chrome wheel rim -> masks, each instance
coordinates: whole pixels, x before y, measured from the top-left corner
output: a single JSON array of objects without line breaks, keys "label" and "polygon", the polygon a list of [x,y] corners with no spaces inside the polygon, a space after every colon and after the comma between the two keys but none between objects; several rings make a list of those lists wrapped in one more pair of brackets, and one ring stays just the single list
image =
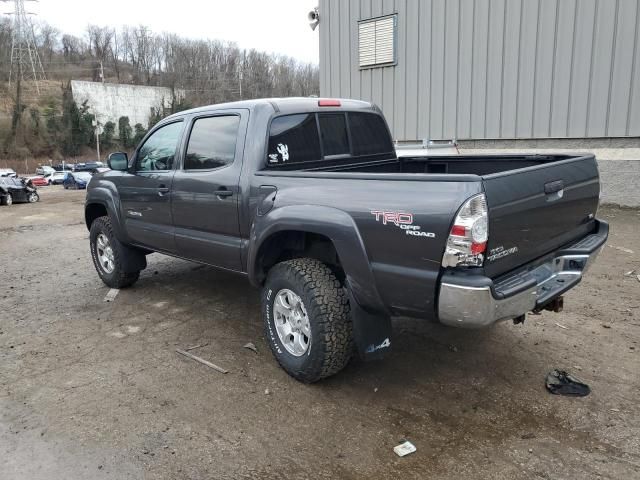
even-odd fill
[{"label": "chrome wheel rim", "polygon": [[37,200],[37,196],[36,194],[32,192],[29,196],[29,202],[31,203],[35,203]]},{"label": "chrome wheel rim", "polygon": [[6,197],[6,205],[12,205],[12,197],[9,193]]},{"label": "chrome wheel rim", "polygon": [[301,356],[308,352],[310,347],[311,335],[310,321],[304,305],[300,297],[292,291],[288,289],[282,289],[276,294],[273,307],[275,328],[280,341],[288,352],[297,357]]},{"label": "chrome wheel rim", "polygon": [[113,250],[111,246],[108,238],[102,233],[98,235],[96,242],[96,251],[99,263],[102,269],[107,273],[112,273],[115,267],[114,257]]}]

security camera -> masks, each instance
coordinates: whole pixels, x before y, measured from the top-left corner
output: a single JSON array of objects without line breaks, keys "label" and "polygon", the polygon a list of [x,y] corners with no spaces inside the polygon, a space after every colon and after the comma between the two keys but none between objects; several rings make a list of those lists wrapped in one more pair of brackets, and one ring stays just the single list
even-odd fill
[{"label": "security camera", "polygon": [[309,25],[312,30],[315,30],[319,23],[320,18],[318,10],[318,7],[316,7],[308,13],[308,19]]}]

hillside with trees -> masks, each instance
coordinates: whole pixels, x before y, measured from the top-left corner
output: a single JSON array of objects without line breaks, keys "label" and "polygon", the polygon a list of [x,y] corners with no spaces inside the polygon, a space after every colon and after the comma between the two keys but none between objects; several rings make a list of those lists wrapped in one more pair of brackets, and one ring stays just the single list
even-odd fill
[{"label": "hillside with trees", "polygon": [[19,93],[15,80],[9,85],[12,25],[9,18],[1,18],[0,23],[0,156],[7,159],[24,159],[32,157],[59,159],[91,154],[95,146],[95,132],[89,104],[77,105],[71,96],[70,79],[141,85],[158,86],[184,90],[186,97],[180,102],[174,102],[168,111],[155,111],[148,125],[129,125],[125,116],[117,123],[106,124],[100,137],[107,149],[131,148],[150,126],[168,114],[194,106],[251,98],[318,95],[319,78],[317,65],[302,63],[288,57],[272,55],[255,50],[240,49],[236,44],[214,40],[193,40],[169,33],[156,33],[144,26],[116,28],[89,25],[83,37],[64,34],[52,26],[41,22],[34,26],[37,47],[47,80],[38,82],[39,93],[33,81],[22,82]]}]

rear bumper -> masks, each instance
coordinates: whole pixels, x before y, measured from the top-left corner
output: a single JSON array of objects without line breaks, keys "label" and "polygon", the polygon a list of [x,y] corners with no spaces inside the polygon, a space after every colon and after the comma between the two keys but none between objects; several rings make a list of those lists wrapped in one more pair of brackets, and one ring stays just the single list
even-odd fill
[{"label": "rear bumper", "polygon": [[555,252],[495,280],[480,276],[460,274],[456,272],[446,273],[442,276],[439,295],[438,312],[439,321],[446,325],[465,328],[481,328],[502,320],[509,320],[520,316],[530,311],[540,309],[578,284],[603,247],[608,235],[608,223],[597,221],[597,231]]}]

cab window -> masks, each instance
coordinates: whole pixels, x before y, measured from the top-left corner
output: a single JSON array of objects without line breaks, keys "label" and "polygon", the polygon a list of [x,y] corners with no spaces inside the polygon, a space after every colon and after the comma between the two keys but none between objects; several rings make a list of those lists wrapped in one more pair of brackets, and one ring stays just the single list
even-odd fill
[{"label": "cab window", "polygon": [[183,126],[183,122],[176,122],[161,127],[153,133],[147,139],[138,151],[136,158],[136,172],[170,170],[173,168],[177,147],[179,142]]},{"label": "cab window", "polygon": [[213,169],[223,167],[233,163],[235,155],[237,135],[240,119],[237,115],[200,118],[196,120],[193,125],[189,139],[184,165],[184,170],[194,170]]}]

